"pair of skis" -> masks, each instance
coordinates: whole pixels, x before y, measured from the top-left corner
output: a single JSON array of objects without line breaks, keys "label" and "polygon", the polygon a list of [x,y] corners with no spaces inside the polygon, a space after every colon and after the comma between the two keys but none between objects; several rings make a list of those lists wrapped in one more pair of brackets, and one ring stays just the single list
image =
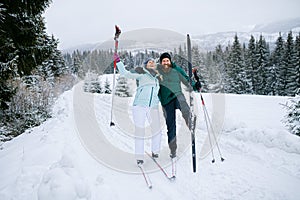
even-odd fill
[{"label": "pair of skis", "polygon": [[[192,94],[192,90],[191,89],[189,90],[190,104],[189,129],[191,132],[192,155],[192,163],[193,171],[195,174],[196,170],[196,158],[195,137],[196,120],[196,116],[194,113],[194,102]],[[156,159],[151,156],[147,151],[146,153],[154,162],[168,180],[172,181],[176,179],[176,158],[172,158],[172,174],[170,177],[168,174],[165,170],[159,163]],[[192,60],[191,43],[189,35],[187,35],[188,64],[189,74],[190,85],[192,85],[193,70],[192,69]],[[150,179],[148,175],[145,171],[143,167],[144,166],[139,166],[140,169],[143,175],[147,185],[150,189],[152,188],[152,184]]]},{"label": "pair of skis", "polygon": [[[172,158],[172,172],[171,177],[166,171],[155,158],[153,158],[151,154],[147,152],[146,153],[153,161],[163,174],[168,180],[173,181],[176,179],[176,158]],[[149,189],[152,189],[152,183],[150,178],[148,174],[145,170],[142,164],[137,166],[140,168],[142,174]]]}]

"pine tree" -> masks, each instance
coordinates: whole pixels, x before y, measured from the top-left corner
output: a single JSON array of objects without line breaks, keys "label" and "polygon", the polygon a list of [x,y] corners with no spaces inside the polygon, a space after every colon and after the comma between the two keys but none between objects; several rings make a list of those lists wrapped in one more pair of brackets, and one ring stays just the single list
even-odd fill
[{"label": "pine tree", "polygon": [[218,90],[220,90],[219,85],[221,81],[220,82],[220,77],[218,68],[216,66],[214,59],[214,55],[212,52],[208,52],[207,51],[204,65],[205,66],[201,67],[206,69],[202,70],[202,76],[204,79],[206,83],[210,83],[210,88],[211,92],[215,92]]},{"label": "pine tree", "polygon": [[251,35],[248,45],[245,62],[246,62],[246,80],[247,80],[249,85],[249,89],[247,93],[254,94],[257,90],[257,86],[255,83],[255,76],[254,72],[257,68],[257,60],[256,56],[257,56],[256,50],[255,39],[253,35]]},{"label": "pine tree", "polygon": [[[198,75],[202,86],[202,90],[203,92],[207,91],[207,85],[206,81],[209,79],[205,78],[204,79],[205,74],[207,70],[206,71],[206,66],[203,61],[204,59],[199,50],[198,46],[193,46],[192,49],[192,66],[198,68]],[[187,63],[187,60],[186,61]]]},{"label": "pine tree", "polygon": [[170,55],[173,57],[172,62],[174,62],[179,66],[183,68],[187,73],[188,69],[188,64],[186,51],[186,47],[185,46],[183,51],[181,46],[180,44],[178,51],[178,54],[177,54],[173,56],[172,56],[172,54]]},{"label": "pine tree", "polygon": [[115,95],[122,97],[128,97],[132,96],[129,91],[128,82],[127,84],[127,79],[125,77],[121,76],[119,76],[115,90]]},{"label": "pine tree", "polygon": [[84,90],[85,92],[96,93],[102,93],[101,81],[100,83],[97,73],[89,71],[86,75],[84,81]]},{"label": "pine tree", "polygon": [[107,77],[105,82],[104,89],[104,93],[107,94],[111,94],[112,91],[111,88],[110,84]]},{"label": "pine tree", "polygon": [[49,56],[46,60],[42,62],[42,63],[33,73],[42,77],[45,81],[49,82],[52,86],[54,86],[56,78],[66,73],[67,69],[61,53],[57,48],[58,44],[58,41],[52,36],[51,38],[47,38],[47,43],[43,43],[39,44],[39,48],[43,48],[48,49]]},{"label": "pine tree", "polygon": [[[45,29],[42,16],[41,15],[48,6],[51,0],[24,1],[20,0],[8,0],[0,3],[0,46],[1,50],[0,57],[0,68],[1,66],[0,75],[0,106],[3,110],[8,108],[8,104],[14,93],[14,87],[12,87],[10,83],[12,78],[18,75],[20,76],[29,75],[32,70],[37,67],[36,63],[41,64],[44,60],[46,55],[43,56],[45,53],[38,49],[37,46],[39,35],[43,34],[45,37]],[[38,55],[41,54],[41,56],[35,56],[39,59],[34,60],[33,55]]]},{"label": "pine tree", "polygon": [[297,75],[298,75],[296,79],[297,81],[297,88],[300,89],[300,31],[299,33],[296,37],[295,44],[295,50],[296,62],[295,66],[296,64],[296,71]]},{"label": "pine tree", "polygon": [[91,88],[90,92],[93,93],[102,93],[102,90],[101,83],[98,79],[98,78],[94,79],[93,79],[91,83]]},{"label": "pine tree", "polygon": [[275,95],[282,94],[282,92],[280,86],[280,71],[284,65],[283,63],[284,57],[284,42],[280,32],[279,35],[279,36],[276,41],[275,48],[275,49],[271,55],[271,65],[273,66],[275,75],[274,92]]},{"label": "pine tree", "polygon": [[3,13],[4,17],[1,27],[4,31],[1,31],[1,37],[8,38],[12,42],[13,46],[7,53],[9,53],[17,51],[18,59],[18,73],[20,76],[29,75],[36,66],[41,64],[49,55],[47,49],[41,48],[37,45],[41,36],[48,37],[45,33],[45,27],[42,15],[45,10],[49,5],[51,1],[49,0],[26,1],[18,0],[9,0],[2,4],[5,9]]},{"label": "pine tree", "polygon": [[[12,0],[8,0],[0,4],[1,9],[0,20],[0,46],[1,50],[0,59],[1,68],[0,72],[1,82],[0,92],[1,114],[0,124],[4,124],[7,129],[13,135],[18,135],[28,128],[39,124],[50,116],[51,93],[51,89],[54,85],[55,78],[61,75],[64,70],[64,63],[60,53],[57,49],[57,42],[54,38],[47,35],[44,20],[42,14],[49,5],[52,0],[38,0],[34,1]],[[6,109],[4,115],[2,109]]]},{"label": "pine tree", "polygon": [[73,52],[72,57],[73,61],[72,63],[71,70],[73,73],[75,75],[81,78],[82,78],[84,74],[83,69],[81,56],[79,51],[78,50],[75,52]]},{"label": "pine tree", "polygon": [[265,40],[261,34],[259,40],[257,43],[257,48],[256,46],[257,52],[257,69],[254,71],[255,75],[255,82],[256,94],[263,95],[267,94],[267,79],[268,61],[269,53],[267,45]]},{"label": "pine tree", "polygon": [[235,35],[233,45],[230,52],[229,58],[229,62],[227,68],[227,72],[229,79],[227,82],[231,85],[229,92],[234,93],[241,94],[245,93],[247,86],[244,62],[242,55],[242,48],[237,35]]},{"label": "pine tree", "polygon": [[224,56],[223,55],[224,61],[224,72],[225,72],[223,76],[224,76],[224,92],[229,93],[230,93],[231,89],[230,76],[229,77],[230,71],[230,67],[229,62],[230,64],[229,59],[231,46],[229,45],[227,46],[226,46],[223,54]]},{"label": "pine tree", "polygon": [[225,87],[224,88],[225,80],[225,72],[226,74],[225,68],[224,53],[220,44],[218,45],[217,46],[215,50],[214,57],[214,61],[218,70],[220,78],[220,91],[223,91]]},{"label": "pine tree", "polygon": [[298,84],[298,77],[299,75],[297,71],[297,64],[295,48],[293,38],[292,32],[290,31],[288,35],[287,41],[285,47],[284,66],[285,64],[286,70],[286,74],[287,72],[286,79],[286,95],[290,96],[294,96],[296,92]]}]

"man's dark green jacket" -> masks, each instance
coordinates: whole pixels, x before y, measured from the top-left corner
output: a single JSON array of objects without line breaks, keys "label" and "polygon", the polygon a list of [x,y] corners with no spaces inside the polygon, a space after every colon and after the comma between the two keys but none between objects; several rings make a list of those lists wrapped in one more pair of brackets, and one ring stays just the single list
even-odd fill
[{"label": "man's dark green jacket", "polygon": [[[182,83],[188,87],[189,87],[189,78],[188,76],[183,69],[172,62],[172,67],[170,71],[168,72],[164,72],[161,67],[162,66],[158,66],[158,70],[161,75],[162,75],[162,79],[160,82],[160,87],[158,95],[159,98],[162,106],[166,105],[167,104],[178,96],[178,95],[183,94],[182,92],[181,83]],[[195,83],[192,79],[192,84],[193,90],[196,90],[195,85]]]}]

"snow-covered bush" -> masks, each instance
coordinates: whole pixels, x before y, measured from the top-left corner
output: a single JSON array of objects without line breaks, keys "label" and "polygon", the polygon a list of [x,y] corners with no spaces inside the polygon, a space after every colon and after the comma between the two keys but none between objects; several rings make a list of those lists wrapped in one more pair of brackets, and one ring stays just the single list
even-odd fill
[{"label": "snow-covered bush", "polygon": [[292,133],[297,135],[300,136],[300,95],[297,95],[289,100],[286,105],[287,110],[287,114],[285,119],[285,123],[286,125]]}]

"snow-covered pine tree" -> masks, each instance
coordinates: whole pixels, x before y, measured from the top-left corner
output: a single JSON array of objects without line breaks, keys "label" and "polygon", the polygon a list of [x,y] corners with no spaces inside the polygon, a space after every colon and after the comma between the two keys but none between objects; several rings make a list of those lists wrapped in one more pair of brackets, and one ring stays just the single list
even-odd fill
[{"label": "snow-covered pine tree", "polygon": [[[0,3],[0,8],[1,12],[0,17],[0,43],[1,51],[0,58],[1,70],[0,74],[1,78],[0,84],[0,94],[1,96],[0,105],[2,109],[8,109],[8,104],[13,95],[13,87],[11,87],[9,83],[14,77],[18,75],[20,76],[29,75],[33,69],[37,67],[36,63],[41,64],[47,56],[46,52],[39,49],[36,44],[40,34],[45,33],[45,29],[43,19],[41,15],[49,5],[50,1],[51,0],[29,1],[14,0],[16,1],[5,1]],[[33,55],[40,55],[35,60]]]},{"label": "snow-covered pine tree", "polygon": [[102,93],[102,88],[101,83],[98,78],[93,80],[92,79],[91,86],[91,92],[94,93]]},{"label": "snow-covered pine tree", "polygon": [[208,91],[212,92],[216,92],[221,90],[221,85],[220,87],[221,82],[221,78],[219,70],[215,63],[214,59],[214,55],[213,52],[207,52],[204,60],[205,63],[201,65],[200,66],[201,70],[200,71],[200,75],[202,70],[202,75],[200,78],[204,79],[201,81],[205,82],[204,81],[207,83],[203,85],[204,91],[210,90]]},{"label": "snow-covered pine tree", "polygon": [[89,71],[86,75],[84,81],[84,90],[85,92],[96,93],[102,93],[102,89],[100,79],[99,81],[98,75],[94,72]]},{"label": "snow-covered pine tree", "polygon": [[230,89],[228,92],[232,93],[241,94],[245,93],[247,86],[246,78],[244,61],[242,55],[242,49],[237,35],[235,35],[233,45],[230,52],[227,69],[227,72],[229,80],[226,80],[227,84],[230,84]]},{"label": "snow-covered pine tree", "polygon": [[185,45],[183,50],[181,46],[181,44],[178,49],[178,54],[174,55],[173,57],[171,52],[171,56],[174,58],[172,58],[172,62],[174,62],[179,66],[181,67],[187,72],[188,69],[186,48]]},{"label": "snow-covered pine tree", "polygon": [[257,49],[256,54],[257,52],[257,66],[258,68],[254,71],[255,77],[254,75],[255,82],[256,94],[263,95],[267,94],[267,76],[268,64],[269,52],[267,44],[263,36],[261,34],[255,48]]},{"label": "snow-covered pine tree", "polygon": [[199,48],[197,45],[194,45],[192,48],[192,66],[198,68],[197,73],[198,71],[198,76],[199,76],[202,87],[202,91],[204,92],[208,90],[206,81],[208,81],[209,80],[205,77],[204,79],[204,77],[207,71],[207,66],[205,65],[203,55],[200,53]]},{"label": "snow-covered pine tree", "polygon": [[223,55],[224,65],[224,75],[223,75],[224,77],[223,81],[224,87],[224,92],[226,93],[230,93],[231,89],[230,76],[229,77],[230,72],[231,68],[230,70],[229,63],[229,58],[231,46],[229,45],[227,46],[226,46],[224,51],[223,53],[224,57]]},{"label": "snow-covered pine tree", "polygon": [[245,66],[246,74],[246,79],[248,83],[249,87],[249,91],[247,93],[253,94],[257,89],[257,85],[255,84],[254,77],[254,72],[257,68],[257,60],[256,55],[257,57],[256,50],[255,39],[253,35],[251,35],[245,57],[246,68]]},{"label": "snow-covered pine tree", "polygon": [[295,43],[295,47],[296,63],[296,71],[298,76],[297,77],[297,87],[299,90],[300,86],[300,31],[299,33],[296,37]]},{"label": "snow-covered pine tree", "polygon": [[107,94],[111,94],[112,92],[110,82],[109,83],[108,78],[106,78],[106,80],[104,84],[104,88],[103,91],[104,89],[103,93]]},{"label": "snow-covered pine tree", "polygon": [[275,83],[274,88],[275,92],[272,94],[277,95],[282,93],[280,86],[280,75],[281,75],[280,71],[284,64],[283,65],[284,53],[284,41],[280,32],[279,35],[277,39],[275,44],[275,48],[271,55],[271,67],[272,65],[274,70],[275,76]]},{"label": "snow-covered pine tree", "polygon": [[135,61],[134,63],[134,58],[131,52],[127,52],[127,50],[124,55],[125,57],[124,61],[123,61],[127,68],[129,70],[134,68],[134,65]]},{"label": "snow-covered pine tree", "polygon": [[224,53],[222,49],[222,47],[219,43],[215,49],[214,56],[214,61],[219,74],[220,75],[219,80],[220,80],[219,85],[220,90],[219,92],[224,90],[225,78],[226,71],[225,70],[225,62]]},{"label": "snow-covered pine tree", "polygon": [[284,65],[285,65],[287,71],[286,80],[286,95],[290,96],[294,96],[296,92],[298,85],[298,79],[299,75],[297,70],[297,60],[293,38],[292,31],[290,31],[288,35],[287,40],[285,47]]},{"label": "snow-covered pine tree", "polygon": [[82,61],[80,52],[77,50],[72,53],[72,59],[73,59],[72,61],[71,70],[75,76],[77,76],[81,78],[85,77],[84,76],[84,73],[82,67],[83,69],[82,65]]},{"label": "snow-covered pine tree", "polygon": [[126,78],[123,76],[119,76],[115,90],[115,95],[122,97],[128,97],[132,96],[129,91],[128,83]]}]

